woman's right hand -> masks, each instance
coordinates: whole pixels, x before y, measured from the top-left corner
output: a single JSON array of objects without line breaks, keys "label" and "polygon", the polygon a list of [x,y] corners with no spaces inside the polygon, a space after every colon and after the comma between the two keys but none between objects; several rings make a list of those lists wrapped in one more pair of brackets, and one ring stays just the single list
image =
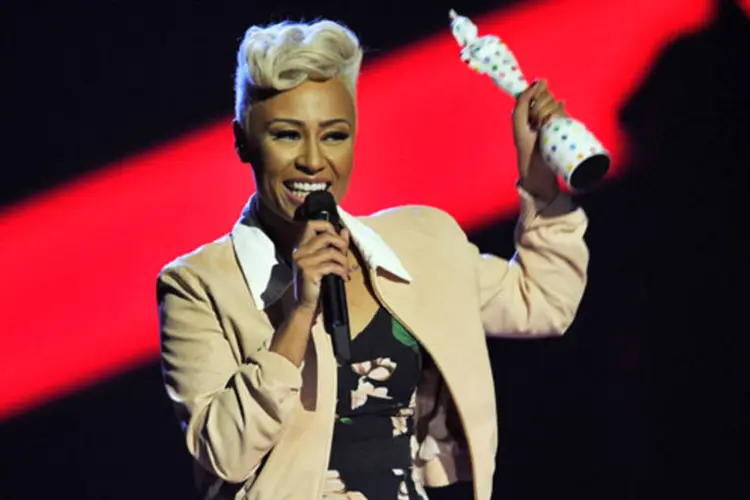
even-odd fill
[{"label": "woman's right hand", "polygon": [[298,306],[316,310],[318,306],[322,279],[325,275],[332,274],[342,277],[346,282],[349,278],[348,254],[350,239],[349,231],[345,227],[339,235],[331,223],[326,221],[312,220],[307,222],[299,244],[292,254],[294,273],[295,296]]}]

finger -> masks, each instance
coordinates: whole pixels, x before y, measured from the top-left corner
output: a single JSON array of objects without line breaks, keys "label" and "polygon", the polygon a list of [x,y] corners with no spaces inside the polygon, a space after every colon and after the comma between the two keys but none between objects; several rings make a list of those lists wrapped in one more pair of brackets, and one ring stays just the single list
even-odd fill
[{"label": "finger", "polygon": [[298,266],[302,267],[311,268],[325,262],[331,261],[340,263],[343,265],[348,265],[348,258],[338,249],[330,246],[328,247],[319,249],[316,251],[299,259]]},{"label": "finger", "polygon": [[540,101],[546,99],[546,96],[551,96],[553,97],[548,88],[548,84],[546,80],[539,80],[535,87],[535,93],[531,97],[529,103],[529,108],[534,109]]},{"label": "finger", "polygon": [[298,269],[307,276],[317,280],[319,276],[327,274],[321,270],[331,265],[344,269],[341,276],[348,279],[348,260],[342,253],[332,248],[327,248],[318,251],[314,254],[301,259],[297,263]]},{"label": "finger", "polygon": [[530,105],[531,101],[538,95],[542,88],[546,88],[546,83],[543,81],[537,81],[518,96],[513,115],[513,120],[516,126],[524,125],[528,124],[529,119]]},{"label": "finger", "polygon": [[561,102],[554,101],[546,105],[545,105],[543,109],[540,109],[539,118],[539,123],[543,125],[549,122],[552,118],[561,116],[565,116],[564,108]]},{"label": "finger", "polygon": [[313,254],[321,249],[332,247],[337,249],[340,253],[345,253],[348,247],[344,238],[337,234],[332,234],[325,232],[316,235],[299,247],[293,252],[293,259],[298,260]]},{"label": "finger", "polygon": [[300,246],[320,233],[328,233],[336,235],[337,233],[334,227],[330,222],[322,220],[311,220],[307,222],[299,243],[298,246]]},{"label": "finger", "polygon": [[531,113],[537,112],[545,107],[556,102],[553,96],[549,93],[545,91],[546,92],[540,92],[533,100],[534,107],[530,105]]},{"label": "finger", "polygon": [[341,277],[344,281],[349,281],[348,268],[336,262],[325,262],[306,272],[300,269],[300,273],[304,282],[313,284],[319,287],[321,284],[324,277],[328,275],[335,275]]},{"label": "finger", "polygon": [[534,127],[538,127],[541,123],[544,116],[549,113],[555,104],[554,98],[548,93],[544,92],[534,98],[534,106],[530,107],[529,116],[529,123]]},{"label": "finger", "polygon": [[539,79],[538,84],[536,87],[536,91],[535,96],[532,98],[535,99],[544,95],[548,93],[548,84],[546,80],[540,80]]},{"label": "finger", "polygon": [[340,234],[340,236],[344,239],[346,246],[345,253],[348,254],[348,251],[351,244],[351,237],[350,232],[347,228],[343,228]]},{"label": "finger", "polygon": [[316,236],[309,244],[312,249],[316,250],[320,248],[331,247],[335,248],[344,254],[347,252],[348,246],[345,238],[338,234],[323,233]]},{"label": "finger", "polygon": [[337,263],[332,262],[328,262],[320,265],[315,271],[315,275],[312,279],[314,280],[316,284],[319,284],[324,276],[332,274],[336,275],[347,281],[350,279],[348,273],[348,268]]},{"label": "finger", "polygon": [[547,84],[546,80],[539,80],[534,87],[534,93],[530,96],[529,105],[529,110],[533,110],[537,105],[540,100],[544,98],[548,94],[547,89]]},{"label": "finger", "polygon": [[328,234],[337,236],[338,234],[333,224],[327,221],[319,220],[311,220],[308,221],[298,244],[297,243],[297,248],[301,248],[314,239],[318,234]]}]

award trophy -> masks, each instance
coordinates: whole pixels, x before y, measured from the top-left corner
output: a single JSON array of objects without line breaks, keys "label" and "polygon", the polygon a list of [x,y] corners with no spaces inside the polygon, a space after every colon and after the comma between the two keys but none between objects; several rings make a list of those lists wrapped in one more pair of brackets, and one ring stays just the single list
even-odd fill
[{"label": "award trophy", "polygon": [[[543,158],[552,170],[556,172],[573,191],[583,191],[593,187],[604,178],[610,166],[610,156],[597,139],[581,122],[567,117],[553,117],[540,129],[539,144]],[[467,18],[451,10],[450,15],[453,36],[461,47],[460,57],[470,68],[479,73],[488,75],[501,89],[515,98],[530,86],[525,78],[514,55],[499,37],[492,35],[478,36],[477,27]]]}]

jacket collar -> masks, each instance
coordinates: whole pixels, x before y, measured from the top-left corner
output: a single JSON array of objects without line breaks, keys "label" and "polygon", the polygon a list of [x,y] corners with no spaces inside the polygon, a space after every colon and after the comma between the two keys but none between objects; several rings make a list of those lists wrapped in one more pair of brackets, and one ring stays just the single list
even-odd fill
[{"label": "jacket collar", "polygon": [[[243,210],[241,217],[232,230],[232,239],[236,257],[257,308],[262,310],[276,302],[293,282],[293,273],[289,266],[277,255],[274,243],[261,228],[257,220],[252,214],[250,209],[252,197]],[[352,240],[360,251],[369,269],[383,269],[410,283],[411,277],[394,252],[376,232],[338,206],[338,212],[343,226],[349,229]]]}]

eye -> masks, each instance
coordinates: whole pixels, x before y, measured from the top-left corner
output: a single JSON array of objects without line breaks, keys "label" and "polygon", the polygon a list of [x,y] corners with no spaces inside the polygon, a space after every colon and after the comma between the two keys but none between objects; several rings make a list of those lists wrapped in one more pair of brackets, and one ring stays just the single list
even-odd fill
[{"label": "eye", "polygon": [[291,141],[300,139],[301,135],[298,131],[289,129],[291,130],[283,130],[271,132],[271,134],[274,140],[284,140]]},{"label": "eye", "polygon": [[350,136],[349,132],[337,131],[333,131],[324,135],[323,138],[324,141],[335,142],[343,141],[347,140]]}]

